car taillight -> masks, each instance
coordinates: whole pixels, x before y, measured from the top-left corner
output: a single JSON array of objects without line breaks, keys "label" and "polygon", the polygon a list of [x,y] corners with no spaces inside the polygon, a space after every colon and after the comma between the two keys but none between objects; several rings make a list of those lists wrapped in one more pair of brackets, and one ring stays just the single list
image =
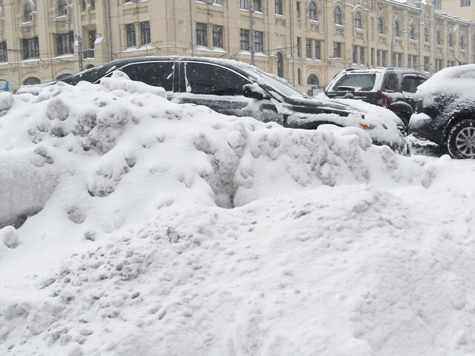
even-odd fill
[{"label": "car taillight", "polygon": [[376,103],[379,106],[384,107],[389,109],[390,105],[388,97],[385,94],[381,93],[380,95],[379,93]]}]

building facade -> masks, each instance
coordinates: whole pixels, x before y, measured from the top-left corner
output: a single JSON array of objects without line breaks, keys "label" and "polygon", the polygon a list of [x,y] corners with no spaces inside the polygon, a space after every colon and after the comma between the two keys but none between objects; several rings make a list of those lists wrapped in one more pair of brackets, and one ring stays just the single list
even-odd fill
[{"label": "building facade", "polygon": [[447,66],[475,62],[475,26],[472,19],[464,19],[439,12],[434,5],[423,3],[412,4],[389,0],[209,0],[201,1],[183,0],[0,0],[0,79],[8,82],[11,90],[15,91],[22,85],[46,83],[91,67],[120,58],[156,55],[208,56],[233,59],[254,64],[262,70],[281,76],[303,92],[319,85],[325,85],[344,68],[370,68],[394,66],[416,68],[431,74]]}]

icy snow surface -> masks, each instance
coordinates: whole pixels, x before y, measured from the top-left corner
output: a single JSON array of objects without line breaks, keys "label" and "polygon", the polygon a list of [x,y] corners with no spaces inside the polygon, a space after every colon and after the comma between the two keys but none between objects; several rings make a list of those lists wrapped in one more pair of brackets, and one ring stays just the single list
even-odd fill
[{"label": "icy snow surface", "polygon": [[475,164],[471,161],[452,161],[449,157],[398,156],[386,147],[371,146],[369,136],[362,130],[324,126],[315,131],[292,130],[246,118],[226,117],[199,106],[168,103],[163,91],[113,76],[98,85],[82,83],[75,87],[59,84],[45,88],[39,96],[0,94],[0,355],[95,356],[184,356],[319,355],[326,356],[473,355],[475,351],[475,289],[474,222]]}]

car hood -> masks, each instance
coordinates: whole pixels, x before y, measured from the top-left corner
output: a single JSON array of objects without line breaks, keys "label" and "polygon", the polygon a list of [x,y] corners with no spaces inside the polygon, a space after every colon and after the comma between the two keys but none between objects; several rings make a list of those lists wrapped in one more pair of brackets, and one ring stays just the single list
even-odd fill
[{"label": "car hood", "polygon": [[310,122],[331,123],[346,127],[357,127],[367,133],[375,144],[383,145],[387,145],[397,152],[403,154],[409,154],[409,150],[407,142],[401,133],[400,128],[404,126],[403,122],[390,110],[366,103],[358,100],[344,99],[329,99],[324,96],[320,96],[315,98],[309,99],[297,100],[301,103],[305,103],[311,107],[320,108],[325,107],[346,112],[349,115],[343,116],[337,113],[327,113],[317,114],[296,112],[289,117],[289,126],[305,128]]}]

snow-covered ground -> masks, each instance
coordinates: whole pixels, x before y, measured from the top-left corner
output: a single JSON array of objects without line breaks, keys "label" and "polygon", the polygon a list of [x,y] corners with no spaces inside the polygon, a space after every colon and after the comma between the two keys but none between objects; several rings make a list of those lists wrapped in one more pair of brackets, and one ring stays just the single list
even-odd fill
[{"label": "snow-covered ground", "polygon": [[45,88],[39,95],[0,93],[0,355],[37,356],[191,356],[284,356],[293,355],[352,356],[473,355],[475,351],[475,243],[474,228],[475,162],[420,155],[401,157],[385,147],[374,146],[364,130],[324,126],[315,131],[291,130],[249,119],[222,116],[202,107],[172,104],[165,99],[163,91],[113,77],[96,86],[84,83],[74,87],[59,84]]}]

